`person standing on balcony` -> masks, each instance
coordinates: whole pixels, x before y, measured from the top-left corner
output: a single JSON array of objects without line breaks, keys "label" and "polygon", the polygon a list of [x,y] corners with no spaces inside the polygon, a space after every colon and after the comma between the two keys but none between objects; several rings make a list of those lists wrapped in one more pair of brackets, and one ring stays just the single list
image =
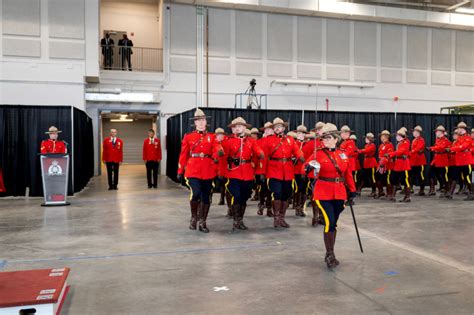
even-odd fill
[{"label": "person standing on balcony", "polygon": [[112,38],[111,39],[109,33],[106,33],[105,38],[102,38],[101,41],[102,52],[104,63],[104,69],[106,70],[110,70],[112,69],[113,57],[113,52],[114,42]]},{"label": "person standing on balcony", "polygon": [[[127,67],[129,71],[132,71],[131,56],[133,53],[131,47],[133,47],[133,42],[129,39],[128,38],[126,34],[123,34],[123,39],[119,40],[118,44],[119,48],[119,54],[121,54],[121,58],[122,70],[125,71]],[[128,66],[126,66],[126,62],[127,64]]]}]

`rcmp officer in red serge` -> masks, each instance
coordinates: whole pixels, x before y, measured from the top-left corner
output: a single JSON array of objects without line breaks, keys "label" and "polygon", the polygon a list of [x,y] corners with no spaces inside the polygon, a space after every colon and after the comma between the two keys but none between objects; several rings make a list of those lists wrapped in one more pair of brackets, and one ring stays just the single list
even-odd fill
[{"label": "rcmp officer in red serge", "polygon": [[[410,141],[406,137],[406,128],[402,127],[396,134],[397,144],[396,150],[388,153],[384,156],[394,159],[393,173],[392,171],[390,181],[394,186],[399,184],[405,186],[404,190],[405,194],[404,199],[400,202],[410,202],[410,189],[409,172],[411,168],[410,163],[409,157],[410,147]],[[393,189],[392,194],[390,197],[390,201],[396,201],[395,196],[396,189]]]},{"label": "rcmp officer in red serge", "polygon": [[394,151],[394,147],[390,139],[391,133],[387,130],[383,130],[380,134],[380,138],[381,142],[379,146],[378,151],[379,162],[376,174],[377,187],[378,191],[377,195],[373,198],[378,199],[385,195],[383,191],[385,185],[387,188],[387,193],[386,198],[388,201],[391,197],[392,191],[394,188],[390,180],[391,173],[393,168],[393,164],[391,159],[386,156],[388,154]]},{"label": "rcmp officer in red serge", "polygon": [[334,249],[336,238],[336,229],[338,220],[340,215],[344,209],[344,204],[347,199],[352,200],[356,195],[356,188],[353,179],[352,172],[349,166],[350,163],[346,153],[341,150],[337,149],[337,143],[339,139],[339,132],[334,124],[328,123],[323,126],[321,134],[324,148],[320,148],[310,157],[308,161],[316,160],[319,164],[319,174],[315,186],[313,194],[313,199],[318,207],[321,211],[325,222],[324,235],[324,241],[326,249],[325,261],[328,268],[333,268],[340,264],[335,256]]},{"label": "rcmp officer in red serge", "polygon": [[358,188],[358,193],[360,194],[363,188],[365,183],[370,183],[372,190],[371,194],[369,194],[369,197],[376,197],[376,186],[375,171],[378,165],[375,157],[376,153],[376,146],[374,143],[375,137],[373,133],[370,132],[366,134],[365,141],[366,143],[364,149],[359,150],[358,153],[364,155],[363,165],[363,176]]},{"label": "rcmp officer in red serge", "polygon": [[354,172],[356,168],[356,160],[358,156],[358,149],[354,140],[350,138],[352,131],[349,126],[345,125],[340,128],[342,141],[340,145],[340,150],[344,152],[349,159],[349,167],[352,173],[353,172]]},{"label": "rcmp officer in red serge", "polygon": [[[259,186],[259,194],[260,192],[257,215],[263,215],[263,211],[266,206],[266,213],[267,217],[273,217],[272,206],[271,193],[268,188],[267,184],[265,180],[265,169],[262,167],[256,167],[255,171],[257,182]],[[268,137],[274,134],[272,122],[266,122],[263,127],[260,128],[260,131],[264,131],[263,132],[262,138],[257,140],[257,144],[260,148],[264,149],[264,144]],[[261,161],[263,165],[267,162]]]},{"label": "rcmp officer in red serge", "polygon": [[446,196],[451,199],[456,186],[456,181],[461,181],[463,180],[468,189],[468,197],[464,200],[472,200],[472,185],[471,180],[472,168],[471,164],[472,154],[471,155],[472,143],[473,141],[467,131],[468,128],[465,122],[460,122],[457,126],[456,131],[458,134],[458,138],[453,142],[452,146],[448,150],[455,153],[455,166],[453,174],[453,178],[451,180],[449,194]]},{"label": "rcmp officer in red serge", "polygon": [[210,205],[210,196],[212,192],[213,181],[217,175],[217,169],[216,165],[219,157],[224,155],[222,147],[215,138],[215,134],[207,132],[207,117],[201,109],[197,109],[192,120],[194,120],[195,130],[186,134],[182,141],[178,167],[178,179],[182,180],[183,174],[187,184],[191,191],[190,201],[191,217],[189,229],[196,230],[199,219],[199,231],[206,233],[210,232],[206,223]]},{"label": "rcmp officer in red serge", "polygon": [[[422,127],[418,125],[413,129],[413,133],[414,139],[412,140],[410,153],[409,156],[410,160],[411,170],[412,188],[415,183],[420,184],[420,189],[417,195],[420,196],[424,196],[425,194],[424,190],[425,184],[425,167],[426,163],[425,150],[425,140],[421,135],[423,131]],[[413,187],[412,190],[413,193]]]},{"label": "rcmp officer in red serge", "polygon": [[[448,189],[447,185],[449,181],[448,175],[449,167],[449,155],[448,150],[451,146],[451,142],[446,136],[446,130],[444,126],[440,125],[434,130],[436,137],[435,144],[428,149],[434,154],[430,167],[429,178],[430,189],[428,195],[429,196],[437,195],[435,189],[436,183],[436,179],[440,184],[440,188],[445,194]],[[443,193],[440,197],[444,197]]]},{"label": "rcmp officer in red serge", "polygon": [[[321,139],[321,133],[322,127],[326,124],[320,121],[315,124],[315,138],[305,143],[302,150],[305,160],[309,159],[318,149],[323,148],[323,145]],[[315,227],[319,224],[324,224],[322,216],[319,209],[314,201],[310,198],[313,211],[312,226]],[[313,192],[313,188],[315,183],[315,175],[311,172],[307,174],[308,181],[307,190],[306,192],[307,196],[311,196]]]},{"label": "rcmp officer in red serge", "polygon": [[[226,172],[227,164],[224,158],[220,156],[217,166],[217,173],[218,179],[217,183],[218,183],[217,187],[219,192],[220,192],[220,197],[218,205],[224,205],[226,191],[225,190],[225,183],[227,182],[226,177]],[[225,132],[223,128],[216,128],[215,131],[216,141],[222,145],[226,138]],[[230,209],[229,211],[228,215],[229,213],[230,215]]]},{"label": "rcmp officer in red serge", "polygon": [[162,158],[161,145],[159,138],[155,138],[155,133],[153,129],[149,129],[148,132],[148,138],[145,139],[143,145],[143,153],[142,151],[143,160],[146,164],[147,178],[148,188],[157,188],[157,180],[159,164]]},{"label": "rcmp officer in red serge", "polygon": [[103,144],[103,154],[102,159],[105,164],[107,169],[109,190],[118,190],[119,170],[119,166],[123,160],[123,141],[117,137],[117,129],[110,129],[110,137],[104,139]]},{"label": "rcmp officer in red serge", "polygon": [[288,200],[291,195],[292,187],[292,182],[294,178],[293,157],[304,162],[303,154],[295,142],[293,138],[285,136],[284,132],[288,124],[280,118],[274,118],[273,125],[274,135],[268,137],[264,144],[264,153],[267,158],[265,167],[266,171],[265,174],[268,182],[268,186],[272,194],[274,221],[274,228],[279,227],[290,228],[289,224],[285,220],[285,216],[288,205]]},{"label": "rcmp officer in red serge", "polygon": [[228,126],[232,131],[233,135],[226,140],[223,144],[223,148],[225,153],[225,157],[228,164],[226,189],[231,194],[233,219],[233,230],[248,230],[245,225],[243,219],[247,205],[247,202],[251,195],[254,181],[254,170],[252,164],[253,157],[257,156],[260,160],[264,160],[264,154],[261,148],[257,144],[256,140],[250,137],[245,135],[245,128],[250,126],[242,117],[238,117],[231,122]]},{"label": "rcmp officer in red serge", "polygon": [[[307,180],[302,166],[302,162],[294,157],[294,166],[295,182],[296,184],[293,202],[293,207],[295,210],[295,215],[298,216],[305,217],[304,208],[304,204],[306,200],[306,182]],[[296,135],[295,141],[301,151],[307,140],[305,136],[308,132],[307,127],[303,125],[299,125],[295,131]]]},{"label": "rcmp officer in red serge", "polygon": [[58,134],[62,132],[63,131],[58,130],[58,128],[54,126],[51,126],[45,134],[49,134],[49,138],[48,140],[44,140],[41,142],[40,151],[41,154],[66,154],[67,152],[67,147],[65,142],[60,140],[58,140]]}]

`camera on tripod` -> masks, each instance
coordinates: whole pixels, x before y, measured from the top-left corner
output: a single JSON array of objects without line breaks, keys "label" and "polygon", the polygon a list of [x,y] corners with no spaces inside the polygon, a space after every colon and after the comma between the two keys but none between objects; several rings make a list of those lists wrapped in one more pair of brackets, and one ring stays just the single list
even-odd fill
[{"label": "camera on tripod", "polygon": [[256,84],[256,79],[254,78],[249,82],[251,83],[249,83],[251,87],[255,88],[255,87],[257,83]]}]

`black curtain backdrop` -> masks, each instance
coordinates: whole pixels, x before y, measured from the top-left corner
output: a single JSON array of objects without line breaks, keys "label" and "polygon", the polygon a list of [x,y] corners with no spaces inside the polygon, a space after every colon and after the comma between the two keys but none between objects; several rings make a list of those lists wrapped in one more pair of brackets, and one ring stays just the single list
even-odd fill
[{"label": "black curtain backdrop", "polygon": [[[444,125],[450,134],[459,121],[464,121],[470,126],[474,126],[474,115],[456,115],[409,113],[398,113],[395,120],[395,113],[351,112],[319,111],[287,110],[256,110],[213,108],[204,108],[205,114],[212,117],[208,121],[208,130],[213,131],[219,127],[223,127],[226,131],[231,132],[227,126],[234,118],[241,116],[249,123],[258,128],[262,127],[266,121],[272,121],[275,117],[279,117],[290,123],[289,129],[293,130],[303,122],[309,129],[313,129],[316,121],[330,122],[336,124],[339,128],[343,125],[349,125],[358,137],[357,144],[360,149],[366,144],[364,138],[366,133],[371,132],[375,134],[377,139],[376,144],[379,144],[378,135],[382,130],[386,129],[393,133],[404,125],[409,131],[417,125],[421,125],[424,131],[423,136],[428,147],[434,143],[434,135],[433,130],[440,124]],[[190,118],[194,116],[195,108],[171,117],[167,121],[167,166],[166,175],[175,181],[181,144],[181,140],[185,133],[193,130]],[[427,153],[427,158],[431,161],[431,156]],[[392,141],[395,145],[395,140],[393,136]]]},{"label": "black curtain backdrop", "polygon": [[74,107],[73,115],[74,137],[74,142],[73,159],[74,163],[73,167],[74,175],[74,192],[79,192],[85,187],[94,174],[94,157],[93,132],[92,119],[84,112]]},{"label": "black curtain backdrop", "polygon": [[72,158],[81,159],[76,164],[87,166],[74,174],[80,178],[77,184],[79,188],[85,182],[84,177],[93,173],[93,154],[75,156],[77,152],[93,150],[92,135],[92,124],[82,123],[85,114],[77,116],[79,121],[75,125],[80,126],[87,125],[76,132],[85,139],[79,139],[72,151],[72,123],[71,106],[34,106],[12,105],[0,105],[0,164],[3,168],[5,185],[7,192],[1,196],[25,196],[27,187],[29,187],[29,196],[43,196],[39,154],[41,141],[49,138],[45,133],[52,124],[62,131],[58,137],[67,143],[69,153],[73,152],[71,158],[68,194],[73,194]]}]

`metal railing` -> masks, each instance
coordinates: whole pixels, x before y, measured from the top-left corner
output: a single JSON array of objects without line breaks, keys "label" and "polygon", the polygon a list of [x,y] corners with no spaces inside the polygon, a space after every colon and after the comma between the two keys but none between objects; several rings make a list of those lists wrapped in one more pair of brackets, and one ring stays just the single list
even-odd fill
[{"label": "metal railing", "polygon": [[163,72],[163,49],[154,48],[136,47],[110,45],[108,46],[99,46],[99,53],[101,57],[100,69],[105,70],[143,71],[150,72]]}]

